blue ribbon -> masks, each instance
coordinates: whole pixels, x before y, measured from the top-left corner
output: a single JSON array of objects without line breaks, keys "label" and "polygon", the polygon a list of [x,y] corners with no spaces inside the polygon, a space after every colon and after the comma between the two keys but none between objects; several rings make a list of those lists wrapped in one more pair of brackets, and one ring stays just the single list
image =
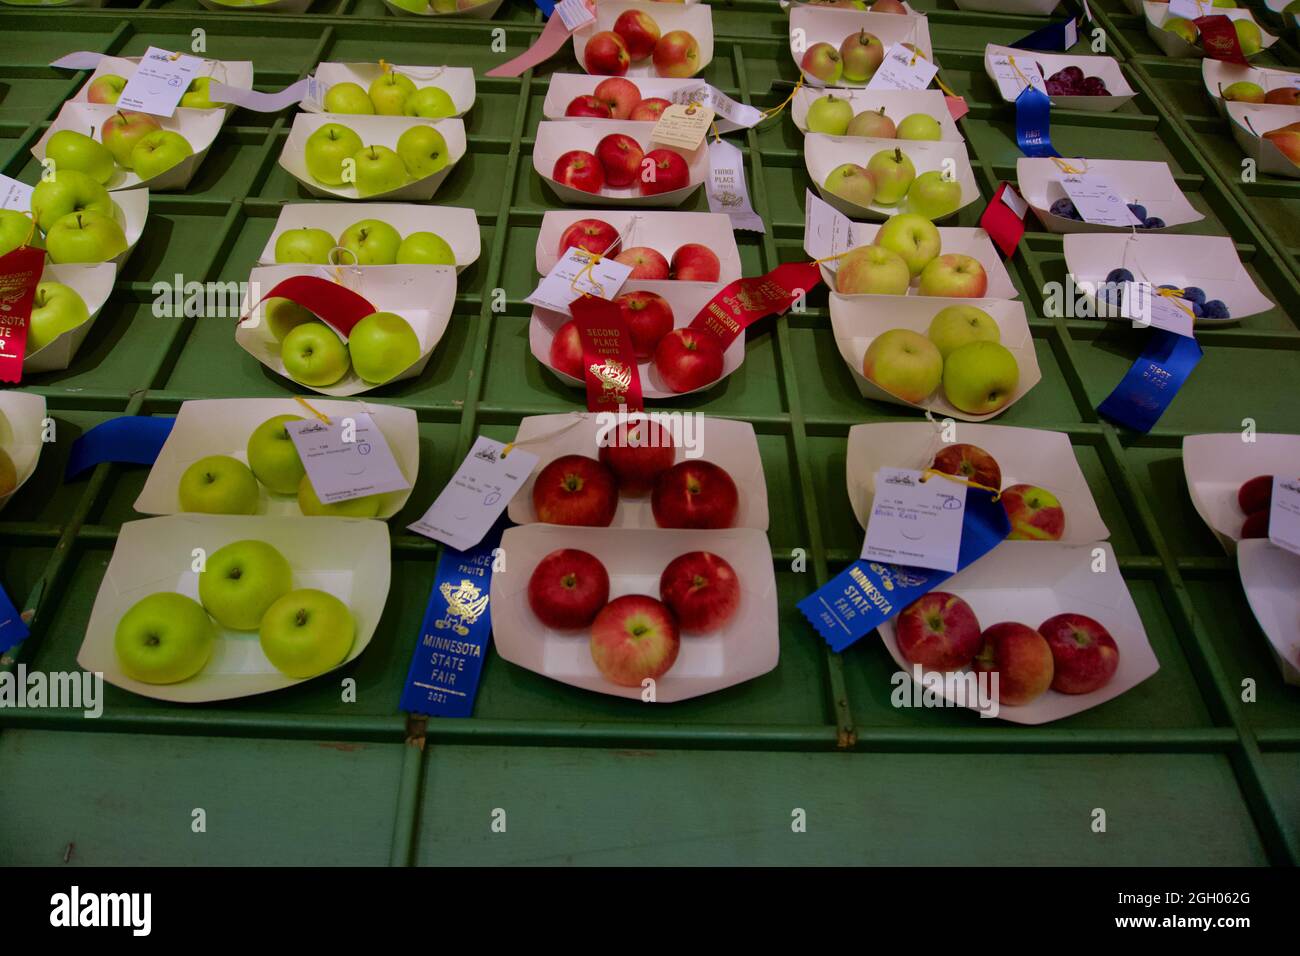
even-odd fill
[{"label": "blue ribbon", "polygon": [[65,480],[71,480],[86,470],[104,462],[121,462],[153,465],[174,425],[175,418],[157,418],[149,416],[121,416],[95,426],[74,440],[65,471]]},{"label": "blue ribbon", "polygon": [[1032,86],[1027,86],[1016,99],[1016,139],[1019,147],[1027,157],[1055,157],[1060,155],[1053,147],[1050,138],[1050,99],[1046,94]]},{"label": "blue ribbon", "polygon": [[555,0],[535,0],[537,7],[543,12],[544,16],[549,19],[554,10]]},{"label": "blue ribbon", "polygon": [[489,601],[493,556],[508,520],[502,516],[479,544],[463,552],[444,546],[422,625],[420,640],[414,651],[399,709],[407,712],[437,717],[471,717],[483,661],[488,652],[491,630]]},{"label": "blue ribbon", "polygon": [[[824,586],[798,603],[797,607],[834,651],[839,652],[863,637],[953,575],[949,572],[881,563],[859,559]],[[1003,505],[987,490],[969,488],[958,558],[959,571],[987,553],[1010,534],[1010,524]]]},{"label": "blue ribbon", "polygon": [[26,639],[29,633],[28,627],[23,621],[19,612],[5,591],[0,584],[0,653],[6,652]]},{"label": "blue ribbon", "polygon": [[1203,350],[1194,339],[1161,329],[1153,329],[1147,346],[1113,391],[1098,407],[1098,412],[1109,420],[1143,433],[1148,433],[1163,414],[1203,355]]},{"label": "blue ribbon", "polygon": [[1044,27],[1011,44],[1015,48],[1046,51],[1065,51],[1071,46],[1067,42],[1067,27],[1074,22],[1074,17]]}]

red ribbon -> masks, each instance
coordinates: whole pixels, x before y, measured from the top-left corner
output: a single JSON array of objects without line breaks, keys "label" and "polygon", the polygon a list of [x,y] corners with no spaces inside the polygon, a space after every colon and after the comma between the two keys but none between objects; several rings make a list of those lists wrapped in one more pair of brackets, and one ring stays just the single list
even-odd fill
[{"label": "red ribbon", "polygon": [[1009,183],[1003,182],[995,192],[994,197],[981,215],[980,226],[986,231],[1005,257],[1010,257],[1015,251],[1025,231],[1025,221],[1003,202],[1004,192],[1012,188]]},{"label": "red ribbon", "polygon": [[1209,57],[1217,60],[1246,65],[1248,62],[1241,49],[1233,21],[1225,15],[1209,15],[1198,18],[1193,21],[1200,32],[1204,52]]},{"label": "red ribbon", "polygon": [[718,338],[724,350],[753,322],[772,314],[782,314],[803,294],[816,287],[823,280],[819,266],[810,262],[782,263],[765,275],[738,279],[723,287],[701,310],[689,325],[693,330],[711,333]]},{"label": "red ribbon", "polygon": [[21,246],[0,257],[0,381],[18,383],[21,379],[31,314],[36,290],[41,279],[45,258],[44,250],[29,246]]},{"label": "red ribbon", "polygon": [[362,318],[377,311],[374,305],[362,296],[339,283],[318,276],[308,275],[298,275],[286,279],[277,284],[250,309],[250,313],[269,298],[286,298],[306,308],[346,338],[352,329]]},{"label": "red ribbon", "polygon": [[619,306],[608,300],[592,296],[583,296],[571,303],[570,308],[583,348],[583,365],[588,411],[617,411],[621,405],[630,411],[642,411],[644,406],[638,367],[631,341],[631,336]]}]

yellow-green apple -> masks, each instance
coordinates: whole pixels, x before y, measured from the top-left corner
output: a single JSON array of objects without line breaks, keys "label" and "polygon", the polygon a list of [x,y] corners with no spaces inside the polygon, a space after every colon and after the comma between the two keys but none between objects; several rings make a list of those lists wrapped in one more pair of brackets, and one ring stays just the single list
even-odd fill
[{"label": "yellow-green apple", "polygon": [[1295,123],[1285,127],[1264,133],[1262,138],[1271,142],[1289,159],[1295,164],[1300,165],[1300,123]]},{"label": "yellow-green apple", "polygon": [[590,553],[579,549],[565,548],[552,551],[540,560],[529,578],[527,593],[530,608],[544,626],[555,629],[570,630],[588,627],[608,601],[610,579],[602,562]]},{"label": "yellow-green apple", "polygon": [[673,329],[674,316],[670,305],[662,296],[650,291],[639,290],[620,293],[613,302],[618,305],[630,335],[634,355],[640,361],[647,361],[651,359],[660,340]]},{"label": "yellow-green apple", "polygon": [[378,515],[382,504],[383,495],[379,494],[356,497],[333,503],[322,503],[315,491],[308,475],[304,474],[298,488],[297,500],[301,513],[305,516],[319,516],[361,518],[373,518]]},{"label": "yellow-green apple", "polygon": [[291,331],[299,326],[316,320],[316,316],[305,307],[289,299],[280,297],[271,297],[262,304],[263,313],[269,330],[278,342],[282,342]]},{"label": "yellow-green apple", "polygon": [[648,178],[644,169],[638,182],[642,196],[666,193],[689,186],[689,168],[685,159],[672,149],[658,148],[645,152],[645,158],[653,163]]},{"label": "yellow-green apple", "polygon": [[588,73],[606,76],[624,76],[628,70],[630,58],[622,38],[612,31],[602,31],[597,33],[588,40],[584,52],[584,66]]},{"label": "yellow-green apple", "polygon": [[57,337],[85,323],[90,316],[86,303],[75,289],[56,281],[43,281],[37,285],[31,311],[26,348],[28,354],[33,353],[54,341]]},{"label": "yellow-green apple", "polygon": [[43,248],[41,237],[32,218],[16,210],[0,209],[0,255],[3,255],[25,244],[29,244],[37,248]]},{"label": "yellow-green apple", "polygon": [[116,104],[127,83],[126,79],[118,75],[106,74],[94,79],[87,88],[87,98],[89,102],[101,104]]},{"label": "yellow-green apple", "polygon": [[656,44],[653,53],[653,64],[657,75],[665,77],[684,78],[693,76],[701,66],[699,44],[692,34],[684,30],[673,30],[663,35]]},{"label": "yellow-green apple", "polygon": [[317,589],[306,588],[290,592],[271,605],[260,623],[259,640],[263,652],[274,667],[288,678],[305,679],[319,675],[339,665],[347,658],[355,637],[355,622],[349,608],[335,596]]},{"label": "yellow-green apple", "polygon": [[454,250],[440,235],[429,231],[418,231],[404,237],[398,249],[396,260],[397,264],[425,264],[454,266],[456,264]]},{"label": "yellow-green apple", "polygon": [[349,127],[336,123],[328,123],[321,126],[308,137],[304,149],[304,158],[309,174],[317,181],[327,185],[338,186],[344,183],[344,164],[362,150],[363,144],[359,136]]},{"label": "yellow-green apple", "polygon": [[921,273],[918,286],[919,294],[929,296],[980,298],[987,294],[988,280],[982,264],[975,258],[961,254],[952,253],[942,255],[928,263]]},{"label": "yellow-green apple", "polygon": [[403,160],[396,152],[384,146],[370,145],[362,148],[353,158],[355,166],[355,185],[360,196],[373,196],[394,190],[406,184],[411,177]]},{"label": "yellow-green apple", "polygon": [[199,574],[198,588],[200,600],[207,611],[221,626],[232,630],[251,631],[256,629],[270,606],[292,588],[293,576],[289,563],[277,548],[262,540],[244,539],[227,544],[207,556],[204,568]]},{"label": "yellow-green apple", "polygon": [[387,265],[395,263],[402,239],[396,229],[385,221],[374,219],[364,219],[349,226],[339,237],[338,246],[351,254],[350,258],[341,256],[341,262],[362,265]]},{"label": "yellow-green apple", "polygon": [[122,671],[130,679],[151,684],[171,684],[186,680],[198,673],[208,661],[216,640],[216,629],[201,606],[189,597],[173,592],[157,592],[138,601],[119,619],[114,636],[114,651]]},{"label": "yellow-green apple", "polygon": [[1062,538],[1065,528],[1065,514],[1059,500],[1050,492],[1042,488],[1026,484],[1015,484],[1002,491],[1001,500],[1011,525],[1009,540],[1031,540],[1054,541]]},{"label": "yellow-green apple", "polygon": [[686,529],[721,529],[733,527],[739,510],[739,492],[733,479],[725,469],[709,461],[688,459],[674,465],[661,473],[655,481],[651,494],[652,511],[656,525],[661,528]]},{"label": "yellow-green apple", "polygon": [[556,255],[562,257],[568,248],[575,247],[597,254],[604,255],[612,254],[617,246],[619,238],[618,230],[604,220],[589,218],[576,221],[564,230],[560,238]]},{"label": "yellow-green apple", "polygon": [[182,96],[179,105],[186,108],[203,109],[219,108],[220,104],[213,101],[210,96],[210,90],[212,79],[209,75],[193,79]]},{"label": "yellow-green apple", "polygon": [[665,568],[660,577],[660,597],[673,613],[681,629],[690,632],[711,632],[721,630],[731,621],[739,607],[741,596],[739,578],[732,565],[719,555],[705,551],[694,551],[677,556]]},{"label": "yellow-green apple", "polygon": [[1287,86],[1270,90],[1265,94],[1263,102],[1269,104],[1291,106],[1300,106],[1300,88],[1292,86]]},{"label": "yellow-green apple", "polygon": [[957,211],[961,205],[961,185],[956,179],[945,179],[942,172],[935,170],[921,173],[911,184],[907,192],[907,209],[932,220],[945,217]]},{"label": "yellow-green apple", "polygon": [[656,348],[652,361],[658,375],[670,390],[679,394],[701,388],[719,379],[724,367],[724,354],[719,340],[712,333],[686,328],[675,328],[661,338]]},{"label": "yellow-green apple", "polygon": [[94,263],[107,261],[126,251],[128,244],[123,229],[112,216],[89,210],[67,214],[56,221],[46,234],[45,243],[50,260],[56,264],[67,263]]},{"label": "yellow-green apple", "polygon": [[866,110],[855,115],[848,124],[845,131],[845,135],[862,137],[879,138],[895,138],[897,133],[894,121],[884,114],[884,107],[877,110]]},{"label": "yellow-green apple", "polygon": [[1052,689],[1065,694],[1087,694],[1104,687],[1115,676],[1119,661],[1118,647],[1110,633],[1101,623],[1090,617],[1075,613],[1061,613],[1043,622],[1037,630],[1049,644],[1054,663]]},{"label": "yellow-green apple", "polygon": [[683,281],[694,281],[717,282],[720,275],[720,262],[716,254],[707,246],[697,243],[687,243],[678,247],[673,254],[670,266],[672,278]]},{"label": "yellow-green apple", "polygon": [[911,275],[905,260],[896,253],[881,245],[858,246],[840,260],[836,273],[836,291],[843,294],[905,295],[909,287]]},{"label": "yellow-green apple", "polygon": [[354,371],[368,384],[381,384],[388,382],[419,360],[421,353],[420,339],[405,318],[392,312],[380,311],[363,317],[352,329],[348,339],[348,346]]},{"label": "yellow-green apple", "polygon": [[595,154],[601,165],[606,185],[616,188],[627,188],[639,177],[644,152],[637,140],[626,134],[619,133],[604,136],[597,144]]},{"label": "yellow-green apple", "polygon": [[161,124],[152,116],[138,112],[118,110],[101,125],[101,141],[110,152],[117,163],[128,169],[132,168],[132,152],[140,140],[151,133],[161,130]]},{"label": "yellow-green apple", "polygon": [[543,467],[536,479],[532,491],[532,503],[539,521],[552,524],[606,527],[613,521],[618,502],[617,483],[611,471],[597,459],[581,455],[564,455],[553,460]]},{"label": "yellow-green apple", "polygon": [[551,346],[547,354],[551,368],[577,379],[583,378],[582,369],[582,339],[578,334],[578,323],[571,319],[556,330],[555,338],[551,339]]},{"label": "yellow-green apple", "polygon": [[1018,365],[1013,354],[998,342],[988,341],[974,341],[956,348],[943,359],[943,382],[945,398],[955,407],[969,414],[983,415],[995,412],[1004,407],[1014,395],[1019,379]]},{"label": "yellow-green apple", "polygon": [[805,52],[800,64],[801,70],[807,75],[827,86],[833,86],[842,78],[843,62],[838,49],[828,42],[819,42],[811,45]]},{"label": "yellow-green apple", "polygon": [[1266,93],[1264,89],[1256,83],[1248,81],[1236,81],[1221,89],[1222,98],[1231,101],[1256,104],[1265,102]]},{"label": "yellow-green apple", "polygon": [[895,205],[903,199],[916,175],[913,162],[898,148],[879,151],[873,155],[867,163],[867,170],[874,178],[876,185],[875,202],[884,205]]},{"label": "yellow-green apple", "polygon": [[1170,17],[1163,23],[1163,29],[1174,34],[1190,44],[1195,44],[1200,31],[1192,21],[1179,17]]},{"label": "yellow-green apple", "polygon": [[613,119],[611,110],[608,104],[593,95],[575,97],[566,108],[565,117]]},{"label": "yellow-green apple", "polygon": [[286,414],[272,417],[263,422],[253,431],[248,440],[246,450],[249,466],[255,477],[273,493],[283,495],[296,494],[305,471],[297,449],[286,427],[287,422],[302,421],[302,416]]},{"label": "yellow-green apple", "polygon": [[405,104],[408,98],[416,92],[415,84],[407,77],[391,69],[386,71],[372,82],[368,90],[368,94],[377,114],[381,115],[398,116],[403,115]]},{"label": "yellow-green apple", "polygon": [[398,139],[396,151],[412,178],[419,179],[433,174],[443,169],[449,163],[449,153],[447,144],[442,134],[431,126],[421,125],[404,131]]},{"label": "yellow-green apple", "polygon": [[590,648],[593,661],[604,678],[615,685],[640,688],[645,680],[657,680],[673,666],[680,648],[680,637],[676,620],[670,610],[661,602],[649,596],[634,594],[616,598],[601,609],[592,623]]},{"label": "yellow-green apple", "polygon": [[666,108],[672,105],[671,101],[660,97],[644,98],[636,103],[627,119],[635,121],[657,122]]},{"label": "yellow-green apple", "polygon": [[281,342],[281,358],[287,373],[293,380],[309,386],[322,387],[334,384],[346,375],[351,365],[347,347],[335,332],[323,322],[314,320],[301,323],[287,332]]},{"label": "yellow-green apple", "polygon": [[131,167],[142,180],[148,180],[160,175],[194,154],[192,146],[184,136],[174,131],[162,129],[154,131],[141,138],[136,144],[131,153]]},{"label": "yellow-green apple", "polygon": [[833,135],[845,135],[850,122],[854,116],[851,102],[847,99],[829,93],[816,99],[808,108],[806,119],[808,131]]},{"label": "yellow-green apple", "polygon": [[372,115],[375,111],[375,107],[365,89],[355,82],[343,82],[329,86],[323,102],[326,113]]},{"label": "yellow-green apple", "polygon": [[996,491],[1001,488],[1002,478],[1000,467],[996,459],[986,450],[976,445],[965,443],[953,443],[947,445],[936,454],[930,467],[935,470],[960,477]]},{"label": "yellow-green apple", "polygon": [[200,458],[185,469],[178,484],[178,499],[181,511],[214,514],[253,514],[257,506],[259,495],[257,482],[249,468],[237,459],[223,454]]},{"label": "yellow-green apple", "polygon": [[943,373],[944,361],[936,346],[926,337],[914,331],[899,328],[887,331],[874,338],[864,355],[863,372],[865,377],[889,393],[907,402],[919,404],[931,395],[940,382]]},{"label": "yellow-green apple", "polygon": [[4,497],[13,493],[18,488],[17,472],[16,467],[11,457],[4,449],[0,449],[0,497]]},{"label": "yellow-green apple", "polygon": [[604,185],[604,176],[601,165],[593,153],[582,150],[571,150],[561,155],[557,160],[553,169],[552,178],[557,182],[585,192],[598,193]]},{"label": "yellow-green apple", "polygon": [[48,233],[57,221],[72,213],[89,212],[113,216],[114,205],[105,187],[85,173],[71,169],[56,169],[48,180],[44,179],[36,185],[31,196],[31,210],[41,230]]},{"label": "yellow-green apple", "polygon": [[622,39],[630,60],[634,62],[643,60],[651,56],[661,36],[660,28],[654,19],[644,12],[636,10],[626,10],[617,17],[613,25],[613,31]]},{"label": "yellow-green apple", "polygon": [[897,125],[897,138],[908,140],[921,140],[936,141],[942,138],[942,129],[938,121],[933,116],[923,113],[915,113],[907,116]]},{"label": "yellow-green apple", "polygon": [[822,186],[829,192],[847,202],[864,208],[871,205],[876,196],[877,191],[875,177],[863,167],[852,163],[843,163],[831,170]]},{"label": "yellow-green apple", "polygon": [[635,83],[623,77],[613,77],[602,80],[595,88],[593,96],[607,105],[613,119],[630,119],[632,111],[641,100],[641,93]]},{"label": "yellow-green apple", "polygon": [[941,591],[932,591],[915,601],[899,614],[895,627],[896,641],[900,653],[908,662],[944,672],[967,667],[982,647],[980,624],[969,604],[957,595]]},{"label": "yellow-green apple", "polygon": [[675,460],[675,448],[671,432],[648,418],[619,423],[612,432],[600,436],[599,460],[608,468],[616,480],[620,494],[636,497],[644,496],[650,492],[659,476],[673,465]]},{"label": "yellow-green apple", "polygon": [[404,115],[433,119],[451,117],[456,113],[455,103],[446,91],[437,86],[428,86],[417,89],[407,100],[404,106]]},{"label": "yellow-green apple", "polygon": [[1248,19],[1233,20],[1233,25],[1243,56],[1251,56],[1260,52],[1262,48],[1262,35],[1259,27],[1252,21]]},{"label": "yellow-green apple", "polygon": [[330,263],[330,254],[335,246],[335,239],[326,230],[309,227],[299,227],[285,230],[277,239],[275,246],[275,262],[280,263],[295,263],[326,264]]},{"label": "yellow-green apple", "polygon": [[633,267],[628,278],[634,280],[652,280],[669,279],[671,274],[669,261],[660,253],[648,247],[638,246],[625,249],[615,256],[615,261]]},{"label": "yellow-green apple", "polygon": [[1022,623],[1004,622],[988,627],[981,636],[982,646],[973,663],[976,673],[996,673],[998,677],[998,701],[1001,705],[1018,706],[1026,704],[1040,696],[1051,686],[1054,673],[1053,655],[1045,637]]},{"label": "yellow-green apple", "polygon": [[884,45],[879,38],[863,29],[846,37],[842,42],[839,51],[842,64],[842,78],[852,82],[865,82],[873,77],[883,61],[885,53]]},{"label": "yellow-green apple", "polygon": [[912,213],[901,213],[890,217],[880,228],[875,236],[874,243],[899,255],[907,265],[911,276],[917,277],[941,253],[941,236],[937,227],[926,217]]},{"label": "yellow-green apple", "polygon": [[46,143],[46,158],[54,162],[54,168],[74,170],[84,173],[100,184],[106,184],[114,174],[116,166],[112,153],[101,143],[84,133],[64,128],[54,133]]}]

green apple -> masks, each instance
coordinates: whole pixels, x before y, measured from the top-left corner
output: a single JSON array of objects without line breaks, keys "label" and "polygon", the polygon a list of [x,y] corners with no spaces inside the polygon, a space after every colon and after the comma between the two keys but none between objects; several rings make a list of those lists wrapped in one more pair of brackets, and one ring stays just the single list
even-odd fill
[{"label": "green apple", "polygon": [[937,388],[943,375],[944,363],[938,349],[928,338],[911,330],[899,328],[887,331],[873,339],[864,356],[863,370],[864,376],[889,393],[905,401],[920,405]]},{"label": "green apple", "polygon": [[337,245],[351,253],[351,257],[340,254],[339,259],[341,263],[363,265],[386,265],[395,264],[402,239],[396,229],[385,221],[374,219],[366,219],[357,222],[347,228],[339,237]]},{"label": "green apple", "polygon": [[292,379],[302,384],[315,387],[322,387],[334,384],[346,375],[351,365],[348,348],[335,332],[323,322],[314,320],[299,325],[289,331],[281,342],[281,358],[287,372]]},{"label": "green apple", "polygon": [[442,134],[431,126],[417,126],[403,132],[397,141],[397,153],[412,178],[419,179],[433,174],[445,168],[449,159],[448,147]]},{"label": "green apple", "polygon": [[330,255],[336,244],[333,236],[323,229],[307,227],[299,227],[286,230],[278,237],[275,246],[275,262],[282,263],[330,264]]},{"label": "green apple", "polygon": [[[458,0],[431,0],[430,4],[433,10],[438,13],[453,13],[457,11],[458,7]],[[410,0],[410,2],[419,3],[419,0]]]},{"label": "green apple", "polygon": [[896,138],[908,140],[920,140],[939,141],[942,136],[942,130],[939,122],[932,116],[922,113],[915,113],[907,116],[898,124]]},{"label": "green apple", "polygon": [[143,113],[119,110],[102,123],[100,139],[118,163],[128,169],[132,169],[131,156],[134,148],[141,139],[150,133],[161,130],[161,124],[153,117]]},{"label": "green apple", "polygon": [[1200,32],[1193,22],[1181,17],[1170,17],[1163,23],[1163,29],[1178,36],[1190,44],[1194,44]]},{"label": "green apple", "polygon": [[392,3],[401,9],[418,14],[427,14],[429,11],[429,4],[428,0],[392,0]]},{"label": "green apple", "polygon": [[421,347],[417,335],[405,319],[391,312],[376,312],[362,318],[349,333],[348,344],[354,369],[363,380],[372,384],[383,384],[413,365],[421,356]]},{"label": "green apple", "polygon": [[125,78],[118,75],[106,74],[92,80],[87,89],[87,98],[89,102],[103,104],[116,104],[127,82]]},{"label": "green apple", "polygon": [[944,394],[950,404],[967,414],[990,414],[1004,407],[1014,395],[1019,379],[1018,365],[1013,354],[996,341],[973,341],[955,349],[944,359],[943,372]]},{"label": "green apple", "polygon": [[383,146],[371,145],[362,148],[354,157],[356,179],[355,185],[360,196],[371,196],[392,191],[406,184],[410,178],[405,164],[397,153]]},{"label": "green apple", "polygon": [[880,228],[876,235],[874,242],[900,256],[907,264],[910,274],[914,278],[933,260],[940,255],[941,247],[941,238],[937,227],[926,217],[912,213],[901,213],[890,217]]},{"label": "green apple", "polygon": [[836,273],[836,291],[842,294],[906,295],[912,278],[907,263],[897,254],[879,245],[868,245],[853,249],[839,261]]},{"label": "green apple", "polygon": [[1251,56],[1259,53],[1262,48],[1262,35],[1259,27],[1250,20],[1239,19],[1233,21],[1233,26],[1236,33],[1239,45],[1244,56]]},{"label": "green apple", "polygon": [[349,499],[341,502],[326,504],[321,502],[316,494],[308,476],[304,475],[298,489],[298,503],[303,516],[326,516],[360,518],[373,518],[378,515],[382,501],[382,495],[370,495]]},{"label": "green apple", "polygon": [[830,94],[826,94],[816,99],[808,108],[806,120],[807,129],[811,132],[840,136],[846,134],[848,126],[854,115],[851,102],[847,99]]},{"label": "green apple", "polygon": [[307,308],[289,299],[278,297],[272,297],[263,302],[263,313],[269,330],[277,341],[283,342],[284,338],[294,329],[303,324],[317,320],[316,316]]},{"label": "green apple", "polygon": [[822,187],[832,194],[848,202],[861,207],[869,207],[877,193],[875,179],[865,168],[851,163],[844,163],[831,170]]},{"label": "green apple", "polygon": [[415,85],[409,78],[390,69],[386,71],[369,86],[368,95],[378,115],[402,116],[405,104],[408,98],[416,92]]},{"label": "green apple", "polygon": [[47,234],[56,222],[71,213],[86,211],[112,216],[114,211],[114,205],[105,187],[85,173],[76,170],[56,168],[50,178],[37,184],[31,196],[31,209],[41,230]]},{"label": "green apple", "polygon": [[1255,83],[1247,81],[1237,81],[1221,89],[1221,94],[1224,100],[1256,104],[1265,103],[1266,92],[1262,87]]},{"label": "green apple", "polygon": [[112,216],[89,210],[68,214],[55,222],[45,237],[47,251],[51,261],[57,264],[68,263],[93,263],[109,261],[127,250],[128,244],[123,229]]},{"label": "green apple", "polygon": [[868,160],[867,169],[876,181],[876,192],[875,201],[882,205],[896,205],[907,193],[909,187],[916,175],[913,162],[898,148],[879,151]]},{"label": "green apple", "polygon": [[69,169],[84,173],[100,184],[106,184],[116,171],[115,161],[111,152],[105,146],[88,135],[74,130],[64,129],[54,133],[46,143],[46,158],[53,161],[55,169]]},{"label": "green apple", "polygon": [[178,497],[181,510],[185,512],[250,515],[255,512],[259,497],[258,485],[252,473],[245,464],[230,456],[216,455],[199,459],[190,465],[182,475],[178,488]]},{"label": "green apple", "polygon": [[356,155],[363,147],[360,137],[348,127],[338,123],[329,123],[321,126],[308,137],[304,149],[304,158],[309,174],[317,181],[327,185],[338,186],[344,183],[344,163]]},{"label": "green apple", "polygon": [[375,112],[374,106],[365,90],[358,84],[351,82],[344,82],[330,86],[323,101],[326,113],[371,115]]},{"label": "green apple", "polygon": [[288,562],[276,548],[262,540],[246,539],[227,544],[207,556],[203,571],[199,575],[199,596],[204,608],[224,628],[249,632],[257,629],[268,609],[292,588],[292,571]]},{"label": "green apple", "polygon": [[0,447],[0,499],[14,493],[18,486],[18,479],[16,467],[11,457],[4,449]]},{"label": "green apple", "polygon": [[151,684],[171,684],[186,680],[198,673],[206,664],[215,645],[217,633],[212,621],[197,602],[181,594],[170,592],[160,592],[145,597],[132,606],[119,620],[114,637],[114,650],[123,673],[133,680]]},{"label": "green apple", "polygon": [[304,679],[319,675],[339,665],[347,658],[355,637],[355,624],[349,608],[335,596],[316,589],[300,589],[283,596],[269,608],[259,630],[260,645],[267,658],[278,671],[291,678]]},{"label": "green apple", "polygon": [[945,359],[958,348],[971,342],[980,341],[1000,342],[1000,330],[995,320],[985,311],[976,307],[963,305],[944,308],[935,315],[931,322],[927,334]]},{"label": "green apple", "polygon": [[396,262],[400,264],[429,264],[455,266],[455,254],[449,244],[440,236],[433,232],[421,231],[409,234],[402,241],[397,253]]},{"label": "green apple", "polygon": [[193,155],[193,148],[187,139],[179,133],[171,130],[157,130],[146,135],[136,144],[131,153],[131,165],[135,173],[143,180],[148,180],[160,175]]},{"label": "green apple", "polygon": [[69,286],[53,281],[43,281],[37,285],[31,313],[26,348],[28,355],[35,352],[52,342],[60,335],[81,325],[89,319],[89,310],[81,295]]},{"label": "green apple", "polygon": [[0,256],[29,243],[38,248],[43,248],[40,233],[34,226],[33,219],[17,210],[0,209]]},{"label": "green apple", "polygon": [[179,105],[183,107],[197,109],[207,109],[220,108],[221,104],[213,102],[210,98],[210,89],[212,78],[208,76],[202,76],[192,80],[186,92],[182,95]]},{"label": "green apple", "polygon": [[1212,6],[1219,8],[1236,8],[1237,6],[1234,0],[1213,0]]},{"label": "green apple", "polygon": [[936,170],[923,173],[913,181],[907,192],[907,210],[931,220],[943,218],[957,211],[961,205],[961,185],[955,179],[945,180],[942,172]]},{"label": "green apple", "polygon": [[272,493],[283,495],[296,494],[305,471],[296,447],[286,427],[287,422],[303,420],[301,416],[287,414],[273,417],[260,424],[249,437],[247,445],[247,457],[251,471]]},{"label": "green apple", "polygon": [[419,89],[407,99],[404,105],[404,115],[432,119],[451,117],[455,115],[456,109],[454,102],[446,91],[436,86],[427,86]]}]

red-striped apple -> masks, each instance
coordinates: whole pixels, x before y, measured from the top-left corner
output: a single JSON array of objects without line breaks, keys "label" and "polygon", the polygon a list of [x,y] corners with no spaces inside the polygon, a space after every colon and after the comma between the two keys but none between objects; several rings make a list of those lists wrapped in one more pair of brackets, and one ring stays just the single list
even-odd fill
[{"label": "red-striped apple", "polygon": [[735,482],[727,471],[714,463],[702,460],[685,460],[664,471],[656,481],[651,496],[652,510],[657,527],[665,528],[720,529],[734,527],[739,507],[739,494]]},{"label": "red-striped apple", "polygon": [[552,551],[539,562],[530,576],[527,592],[530,607],[539,620],[547,627],[567,630],[584,628],[590,625],[600,610],[608,601],[610,579],[602,562],[591,553],[578,549],[566,548]]},{"label": "red-striped apple", "polygon": [[581,455],[564,455],[548,463],[537,476],[532,492],[533,506],[539,520],[551,524],[590,526],[607,526],[612,522],[618,502],[617,486],[614,477],[607,467],[595,458]]},{"label": "red-striped apple", "polygon": [[641,687],[644,681],[658,679],[672,667],[677,658],[680,647],[680,637],[677,624],[671,612],[662,602],[645,595],[625,595],[610,602],[597,615],[592,624],[590,649],[595,666],[607,680],[620,686]]},{"label": "red-striped apple", "polygon": [[690,632],[711,632],[724,628],[736,614],[741,598],[739,578],[731,564],[717,554],[705,551],[694,551],[679,556],[667,565],[660,577],[660,597],[676,617],[682,630]]}]

